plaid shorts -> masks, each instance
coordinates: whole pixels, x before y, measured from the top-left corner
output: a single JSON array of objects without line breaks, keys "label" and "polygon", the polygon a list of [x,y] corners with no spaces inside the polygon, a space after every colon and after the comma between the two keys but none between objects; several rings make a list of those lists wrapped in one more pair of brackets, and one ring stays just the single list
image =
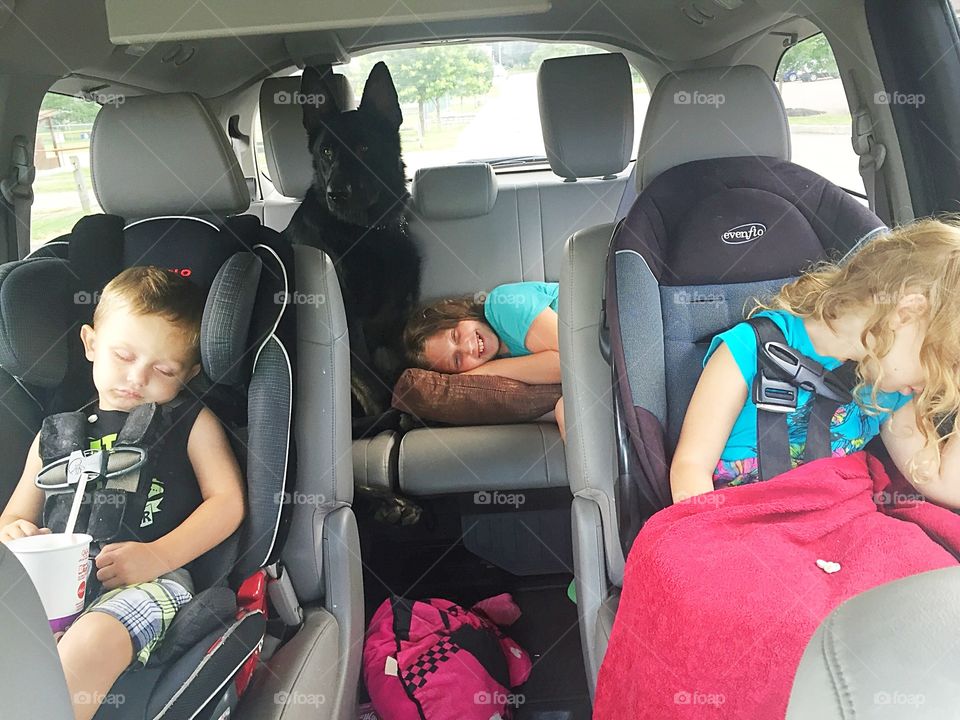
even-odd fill
[{"label": "plaid shorts", "polygon": [[193,598],[191,593],[178,582],[163,577],[155,581],[137,584],[108,591],[94,601],[84,612],[103,612],[117,619],[128,631],[132,640],[134,660],[131,666],[145,666],[153,650],[162,639],[179,609]]}]

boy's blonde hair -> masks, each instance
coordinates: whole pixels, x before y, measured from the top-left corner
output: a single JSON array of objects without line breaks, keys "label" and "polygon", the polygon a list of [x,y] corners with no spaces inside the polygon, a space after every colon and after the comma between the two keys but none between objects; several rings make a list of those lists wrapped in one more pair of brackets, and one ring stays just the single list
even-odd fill
[{"label": "boy's blonde hair", "polygon": [[134,314],[159,316],[174,324],[183,332],[185,341],[191,351],[191,362],[199,362],[200,331],[204,305],[204,297],[200,288],[190,281],[163,268],[152,266],[137,266],[126,269],[107,283],[102,292],[93,317],[94,327],[112,312],[124,305]]},{"label": "boy's blonde hair", "polygon": [[431,369],[423,355],[427,340],[438,332],[455,327],[462,320],[476,320],[486,322],[484,311],[484,301],[476,295],[441,300],[421,307],[412,312],[404,329],[403,342],[408,361],[414,367]]},{"label": "boy's blonde hair", "polygon": [[[958,375],[960,356],[960,221],[952,216],[940,219],[925,219],[905,225],[872,239],[841,264],[821,263],[795,281],[783,287],[768,305],[758,305],[751,314],[761,309],[781,309],[802,317],[813,317],[835,330],[833,321],[847,312],[867,308],[870,312],[860,340],[867,349],[867,355],[858,368],[857,391],[865,385],[862,370],[863,364],[872,360],[880,375],[872,380],[869,412],[878,412],[877,389],[883,378],[878,360],[889,352],[894,340],[894,333],[887,323],[902,297],[917,292],[926,297],[925,332],[919,358],[927,379],[923,391],[915,398],[917,423],[929,448],[935,442],[938,449],[958,431],[957,413],[960,408],[960,379]],[[914,458],[909,469],[915,479],[922,480]],[[874,339],[872,347],[866,342],[869,335]]]}]

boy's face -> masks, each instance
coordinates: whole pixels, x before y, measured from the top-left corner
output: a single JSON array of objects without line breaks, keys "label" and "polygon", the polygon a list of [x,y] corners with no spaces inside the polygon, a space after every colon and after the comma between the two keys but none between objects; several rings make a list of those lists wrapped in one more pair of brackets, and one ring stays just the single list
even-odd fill
[{"label": "boy's face", "polygon": [[140,315],[132,313],[126,305],[120,303],[97,322],[96,329],[86,324],[81,328],[81,338],[84,345],[86,358],[93,363],[93,380],[99,394],[100,409],[128,411],[139,405],[154,402],[161,404],[171,401],[180,391],[183,385],[195,376],[201,369],[182,330],[175,324],[158,315]]}]

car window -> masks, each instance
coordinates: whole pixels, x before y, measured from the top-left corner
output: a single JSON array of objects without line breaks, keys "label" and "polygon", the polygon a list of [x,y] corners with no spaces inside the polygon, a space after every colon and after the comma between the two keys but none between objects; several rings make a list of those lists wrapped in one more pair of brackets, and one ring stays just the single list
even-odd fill
[{"label": "car window", "polygon": [[[475,160],[492,162],[498,169],[546,163],[538,106],[536,75],[541,62],[546,58],[607,52],[602,49],[583,44],[506,41],[502,42],[467,44],[447,44],[374,52],[352,58],[348,64],[335,67],[334,71],[347,77],[359,102],[367,75],[376,62],[383,61],[387,64],[397,88],[404,119],[401,129],[401,141],[408,178],[419,168]],[[635,120],[635,136],[638,140],[649,97],[647,86],[637,71],[632,70]],[[262,153],[262,139],[257,138],[258,165],[262,173],[266,167]]]},{"label": "car window", "polygon": [[791,135],[792,161],[813,170],[838,185],[858,193],[864,193],[864,185],[858,170],[859,160],[851,144],[852,120],[833,53],[824,35],[819,33],[796,44],[783,53],[775,78],[787,113]]},{"label": "car window", "polygon": [[94,195],[90,174],[90,139],[93,123],[100,106],[97,102],[54,93],[47,93],[40,107],[35,144],[34,161],[37,171],[33,187],[35,196],[31,209],[31,250],[56,237],[69,232],[78,219],[85,215],[103,212]]}]

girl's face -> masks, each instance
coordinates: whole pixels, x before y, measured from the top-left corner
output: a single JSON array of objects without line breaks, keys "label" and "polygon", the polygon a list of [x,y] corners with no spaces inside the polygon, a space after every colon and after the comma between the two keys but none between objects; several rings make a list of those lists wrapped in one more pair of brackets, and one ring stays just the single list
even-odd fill
[{"label": "girl's face", "polygon": [[499,353],[501,345],[499,339],[488,324],[475,320],[461,320],[452,328],[440,331],[429,337],[425,343],[423,356],[430,369],[440,372],[453,374],[469,371],[491,360]]},{"label": "girl's face", "polygon": [[[922,390],[926,382],[925,374],[920,361],[920,352],[925,334],[925,324],[920,317],[904,317],[895,312],[890,322],[894,333],[894,341],[888,353],[878,360],[883,376],[878,389],[884,392],[899,392],[906,395],[917,394]],[[876,368],[871,361],[865,369],[865,376],[868,382],[877,376]]]}]

